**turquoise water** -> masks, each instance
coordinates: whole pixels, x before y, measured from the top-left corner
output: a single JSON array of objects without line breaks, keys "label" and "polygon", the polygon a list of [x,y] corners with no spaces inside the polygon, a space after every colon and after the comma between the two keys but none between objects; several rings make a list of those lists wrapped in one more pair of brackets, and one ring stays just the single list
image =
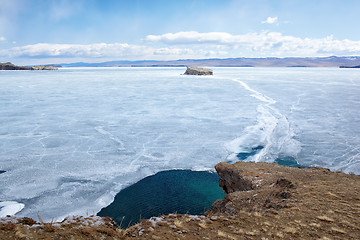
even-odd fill
[{"label": "turquoise water", "polygon": [[287,156],[282,156],[275,159],[275,163],[277,163],[277,164],[286,166],[295,167],[306,168],[307,166],[299,164],[296,160],[295,158]]},{"label": "turquoise water", "polygon": [[251,148],[251,151],[247,152],[241,152],[237,154],[237,158],[240,160],[245,160],[250,157],[255,155],[261,150],[265,147],[262,146],[259,146]]},{"label": "turquoise water", "polygon": [[[295,158],[291,156],[280,156],[274,160],[274,162],[280,165],[288,166],[293,167],[298,167],[303,168],[307,167],[307,166],[299,164]],[[261,146],[254,147],[250,149],[250,151],[245,152],[241,152],[236,155],[238,159],[238,160],[245,161],[249,158],[259,153],[264,147],[264,146],[259,145]]]},{"label": "turquoise water", "polygon": [[116,195],[114,202],[107,207],[102,209],[98,214],[100,216],[111,216],[122,228],[139,222],[139,220],[170,213],[191,214],[197,215],[202,214],[208,209],[215,200],[223,198],[224,194],[222,190],[218,185],[218,174],[202,171],[178,170],[164,171],[151,176],[147,177],[132,185],[124,189]]}]

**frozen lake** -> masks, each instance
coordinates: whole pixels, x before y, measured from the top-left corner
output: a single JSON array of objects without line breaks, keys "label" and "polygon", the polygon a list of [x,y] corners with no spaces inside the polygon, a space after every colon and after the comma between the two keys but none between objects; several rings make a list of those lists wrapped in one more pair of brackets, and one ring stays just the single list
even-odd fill
[{"label": "frozen lake", "polygon": [[213,68],[215,76],[183,76],[184,68],[65,68],[58,71],[0,71],[0,203],[0,215],[21,211],[16,215],[37,218],[38,213],[45,221],[54,217],[60,220],[67,215],[82,214],[94,214],[111,203],[116,193],[125,187],[159,171],[173,169],[210,170],[220,161],[234,162],[240,158],[246,161],[264,161],[273,162],[282,159],[292,159],[301,165],[318,166],[360,174],[360,75],[358,69],[314,68]]}]

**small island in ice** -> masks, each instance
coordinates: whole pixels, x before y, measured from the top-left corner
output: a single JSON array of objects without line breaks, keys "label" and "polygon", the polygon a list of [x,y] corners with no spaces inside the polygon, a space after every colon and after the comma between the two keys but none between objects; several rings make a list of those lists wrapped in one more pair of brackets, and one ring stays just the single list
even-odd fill
[{"label": "small island in ice", "polygon": [[50,65],[42,65],[29,67],[27,66],[19,66],[15,65],[10,62],[6,62],[8,63],[0,63],[0,70],[58,70],[58,68]]},{"label": "small island in ice", "polygon": [[195,67],[187,67],[186,71],[185,71],[184,75],[213,75],[213,71],[211,69]]}]

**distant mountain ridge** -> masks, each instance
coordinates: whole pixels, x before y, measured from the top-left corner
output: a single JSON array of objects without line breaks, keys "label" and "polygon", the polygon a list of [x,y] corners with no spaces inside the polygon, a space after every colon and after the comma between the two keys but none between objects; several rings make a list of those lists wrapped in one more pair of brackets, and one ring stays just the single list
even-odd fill
[{"label": "distant mountain ridge", "polygon": [[125,60],[119,61],[110,61],[98,63],[92,63],[78,62],[76,63],[58,64],[64,67],[173,67],[196,66],[221,67],[328,67],[351,66],[355,66],[360,65],[360,56],[343,57],[331,56],[329,57],[307,57],[303,58],[297,57],[277,58],[273,57],[265,58],[231,58],[221,59],[217,58],[207,59],[186,59],[165,61],[151,60],[147,60],[129,61]]}]

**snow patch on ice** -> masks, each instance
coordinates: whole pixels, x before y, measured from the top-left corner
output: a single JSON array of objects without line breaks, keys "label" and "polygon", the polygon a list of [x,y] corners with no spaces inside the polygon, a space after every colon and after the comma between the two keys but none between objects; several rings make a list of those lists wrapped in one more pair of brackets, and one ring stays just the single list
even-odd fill
[{"label": "snow patch on ice", "polygon": [[24,204],[16,202],[17,201],[3,201],[5,202],[0,202],[0,217],[5,217],[8,215],[14,215],[22,210],[25,206]]}]

